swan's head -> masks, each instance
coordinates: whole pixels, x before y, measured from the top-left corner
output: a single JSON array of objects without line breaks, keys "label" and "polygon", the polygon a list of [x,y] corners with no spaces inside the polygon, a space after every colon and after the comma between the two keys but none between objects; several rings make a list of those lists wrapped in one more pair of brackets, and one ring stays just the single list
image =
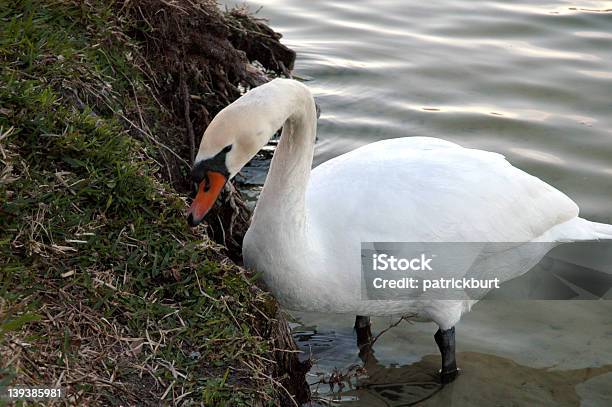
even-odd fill
[{"label": "swan's head", "polygon": [[294,80],[276,79],[268,83],[251,90],[217,114],[204,133],[194,164],[191,175],[197,191],[188,215],[189,224],[194,226],[200,223],[206,214],[211,209],[227,181],[234,177],[267,143],[272,135],[279,129],[290,116],[302,113],[308,105],[314,110],[314,101],[307,87]]},{"label": "swan's head", "polygon": [[197,190],[189,211],[188,221],[191,226],[199,224],[205,215],[212,207],[227,182],[237,174],[240,170],[268,141],[273,130],[265,129],[257,129],[254,121],[251,126],[246,126],[244,118],[238,115],[239,111],[230,109],[221,112],[216,116],[207,129],[203,138],[191,172],[192,180]]}]

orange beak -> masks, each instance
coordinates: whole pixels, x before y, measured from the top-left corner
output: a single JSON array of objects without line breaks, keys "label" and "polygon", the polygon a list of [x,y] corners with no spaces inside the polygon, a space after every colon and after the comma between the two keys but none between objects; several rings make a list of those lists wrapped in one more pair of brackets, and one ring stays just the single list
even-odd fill
[{"label": "orange beak", "polygon": [[227,177],[218,172],[212,171],[207,171],[207,176],[199,184],[197,193],[190,207],[188,214],[188,222],[191,226],[195,226],[199,224],[210,209],[211,209],[227,181]]}]

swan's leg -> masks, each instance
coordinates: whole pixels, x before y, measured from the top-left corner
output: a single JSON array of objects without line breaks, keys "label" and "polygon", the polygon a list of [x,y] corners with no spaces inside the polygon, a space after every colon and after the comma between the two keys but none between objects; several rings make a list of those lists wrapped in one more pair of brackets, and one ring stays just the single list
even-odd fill
[{"label": "swan's leg", "polygon": [[442,368],[440,372],[440,377],[442,384],[448,384],[455,380],[458,374],[455,356],[455,329],[453,326],[451,329],[445,330],[438,329],[434,337],[442,356]]},{"label": "swan's leg", "polygon": [[361,316],[357,315],[356,318],[354,327],[357,335],[357,344],[359,348],[359,354],[362,360],[367,357],[372,353],[371,346],[372,337],[370,319],[368,316]]},{"label": "swan's leg", "polygon": [[356,318],[354,327],[356,331],[357,335],[357,341],[359,348],[363,345],[369,344],[372,338],[370,318],[367,316],[361,316],[357,315]]},{"label": "swan's leg", "polygon": [[355,329],[370,327],[370,317],[368,316],[362,316],[358,315],[356,316],[355,325]]}]

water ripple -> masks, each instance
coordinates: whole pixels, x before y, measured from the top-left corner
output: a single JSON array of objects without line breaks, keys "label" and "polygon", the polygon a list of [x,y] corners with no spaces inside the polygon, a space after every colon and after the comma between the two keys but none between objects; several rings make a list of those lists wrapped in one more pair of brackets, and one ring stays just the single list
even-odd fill
[{"label": "water ripple", "polygon": [[284,33],[284,41],[298,52],[296,75],[312,79],[308,82],[322,108],[315,164],[364,144],[385,138],[415,135],[447,138],[465,145],[504,153],[516,165],[549,181],[566,192],[579,203],[585,216],[608,216],[612,184],[612,102],[610,83],[612,76],[612,53],[610,29],[612,2],[591,0],[547,0],[543,2],[487,0],[421,2],[416,0],[354,0],[350,2],[335,0],[250,0],[252,7],[264,6],[260,14],[269,19],[272,26]]}]

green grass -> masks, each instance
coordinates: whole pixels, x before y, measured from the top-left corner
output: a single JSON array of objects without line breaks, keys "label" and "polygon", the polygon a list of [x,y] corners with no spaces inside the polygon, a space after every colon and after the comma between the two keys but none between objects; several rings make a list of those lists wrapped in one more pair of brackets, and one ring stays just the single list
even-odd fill
[{"label": "green grass", "polygon": [[146,96],[146,83],[132,56],[139,47],[122,36],[129,23],[110,2],[40,1],[0,2],[0,354],[11,355],[0,359],[0,383],[49,385],[59,381],[73,397],[66,404],[124,404],[180,400],[202,402],[206,405],[250,405],[256,398],[273,404],[279,390],[267,376],[272,350],[267,319],[274,315],[277,307],[270,297],[255,288],[240,269],[226,259],[220,248],[186,226],[184,212],[187,204],[160,179],[156,145],[135,140],[123,118],[135,106],[134,94],[140,95],[143,108],[155,113],[155,102]]}]

